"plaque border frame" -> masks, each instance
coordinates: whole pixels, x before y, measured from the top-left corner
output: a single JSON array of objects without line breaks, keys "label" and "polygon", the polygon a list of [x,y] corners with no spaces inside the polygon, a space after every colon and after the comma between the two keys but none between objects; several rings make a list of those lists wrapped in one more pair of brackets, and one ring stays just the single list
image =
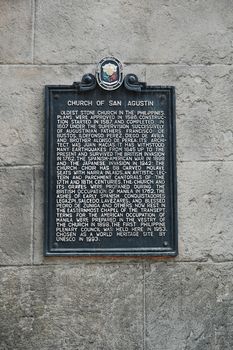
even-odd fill
[{"label": "plaque border frame", "polygon": [[[175,86],[147,85],[144,83],[138,83],[137,77],[133,74],[125,77],[124,84],[126,89],[141,92],[153,92],[164,91],[169,92],[169,101],[170,105],[169,122],[168,121],[169,129],[170,145],[169,154],[170,183],[171,193],[171,213],[172,217],[171,222],[173,229],[171,233],[169,233],[170,237],[171,247],[166,246],[162,247],[134,248],[114,248],[108,249],[104,248],[90,249],[80,248],[82,249],[72,248],[51,248],[51,244],[50,240],[52,236],[48,233],[53,229],[51,223],[51,194],[49,188],[54,180],[51,175],[52,173],[52,167],[51,154],[54,141],[53,137],[51,121],[52,109],[52,93],[62,91],[60,90],[82,91],[93,90],[97,84],[92,82],[87,78],[96,79],[91,75],[86,74],[83,78],[81,83],[73,83],[73,85],[45,85],[45,140],[44,161],[45,165],[44,180],[44,197],[45,201],[44,206],[44,242],[43,246],[44,256],[81,256],[86,257],[95,256],[112,257],[110,256],[127,257],[144,257],[148,256],[161,257],[174,257],[178,255],[178,224],[177,201],[177,183],[176,160],[176,107]],[[85,80],[89,84],[89,88],[85,87]]]}]

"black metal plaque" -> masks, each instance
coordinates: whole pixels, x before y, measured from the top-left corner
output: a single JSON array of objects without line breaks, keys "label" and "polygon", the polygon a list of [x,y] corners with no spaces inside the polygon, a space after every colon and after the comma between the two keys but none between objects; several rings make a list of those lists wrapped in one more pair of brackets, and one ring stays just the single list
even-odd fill
[{"label": "black metal plaque", "polygon": [[139,82],[134,74],[126,76],[122,85],[113,91],[104,90],[97,84],[94,76],[90,74],[84,76],[82,81],[69,86],[46,86],[46,127],[45,172],[45,255],[138,255],[173,256],[177,255],[176,164],[175,119],[175,87],[161,86],[149,86]]}]

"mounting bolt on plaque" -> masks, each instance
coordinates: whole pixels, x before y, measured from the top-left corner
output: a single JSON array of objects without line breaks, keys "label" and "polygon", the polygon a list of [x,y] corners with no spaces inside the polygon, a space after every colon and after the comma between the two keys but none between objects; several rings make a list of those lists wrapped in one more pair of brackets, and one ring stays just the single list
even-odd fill
[{"label": "mounting bolt on plaque", "polygon": [[96,76],[97,81],[100,87],[106,90],[114,90],[118,88],[122,85],[123,81],[123,66],[121,62],[117,59],[113,57],[104,57],[99,63],[97,67]]}]

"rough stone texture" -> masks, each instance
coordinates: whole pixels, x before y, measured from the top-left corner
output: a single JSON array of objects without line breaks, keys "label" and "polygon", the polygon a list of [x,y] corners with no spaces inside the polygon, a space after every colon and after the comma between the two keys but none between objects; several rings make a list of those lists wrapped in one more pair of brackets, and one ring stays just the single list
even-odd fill
[{"label": "rough stone texture", "polygon": [[[147,67],[146,78],[145,74],[145,66],[129,65],[125,67],[125,73],[131,72],[136,73],[141,80],[146,80],[148,84],[175,85],[177,94],[177,148],[178,160],[233,160],[233,130],[232,126],[233,94],[233,71],[232,66],[200,66],[196,67],[178,66],[158,66],[152,65]],[[0,73],[4,83],[0,88],[0,114],[1,118],[0,143],[0,165],[13,164],[43,164],[43,147],[44,139],[43,135],[44,119],[44,84],[71,84],[75,80],[80,80],[83,74],[87,72],[94,72],[95,66],[74,66],[60,66],[0,67]]]},{"label": "rough stone texture", "polygon": [[233,209],[233,162],[187,162],[179,164],[178,173],[179,223],[180,251],[180,258],[195,260],[196,259],[206,259],[210,258],[218,261],[233,260],[233,242],[232,238],[233,216],[232,217]]},{"label": "rough stone texture", "polygon": [[136,0],[87,1],[73,0],[68,3],[59,1],[37,0],[36,12],[35,55],[36,62],[51,63],[77,62],[82,63],[92,63],[103,56],[110,55],[117,56],[127,62],[166,63],[233,63],[232,25],[233,9],[230,0],[209,0],[205,1],[183,0],[176,1],[170,0],[148,0],[144,1]]},{"label": "rough stone texture", "polygon": [[22,268],[14,269],[10,268],[0,269],[0,307],[1,311],[0,326],[0,349],[29,350],[37,349],[44,350],[60,349],[65,350],[120,350],[124,349],[131,350],[142,350],[143,318],[143,276],[142,269],[137,265],[101,265],[92,264],[73,267],[56,267]]},{"label": "rough stone texture", "polygon": [[146,350],[231,350],[233,345],[232,328],[233,330],[233,293],[233,280],[231,272],[232,264],[218,264],[213,265],[197,264],[170,264],[162,263],[164,264],[148,265],[145,277],[146,332]]},{"label": "rough stone texture", "polygon": [[[35,177],[34,175],[35,181],[35,202],[34,219],[33,217],[34,223],[34,230],[35,230],[34,234],[33,249],[34,252],[33,257],[33,262],[37,264],[43,263],[45,259],[43,255],[44,231],[44,176],[44,171],[42,167],[37,167],[34,171]],[[50,259],[47,260],[50,261]]]},{"label": "rough stone texture", "polygon": [[18,1],[14,0],[1,0],[0,3],[0,63],[32,63],[32,48],[33,32],[32,28],[33,24],[32,11],[32,0],[22,0]]},{"label": "rough stone texture", "polygon": [[18,67],[6,66],[0,68],[1,77],[4,82],[0,88],[0,111],[1,119],[0,142],[0,165],[17,164],[40,164],[43,162],[44,124],[44,84],[72,84],[73,80],[82,76],[82,69],[86,70],[86,67],[77,68],[73,66],[70,70],[62,67],[37,67],[33,66],[25,67]]},{"label": "rough stone texture", "polygon": [[32,169],[24,168],[0,168],[0,265],[11,265],[30,264],[32,260],[31,258],[32,252],[32,224],[33,226],[32,215],[33,205],[32,200],[33,182]]},{"label": "rough stone texture", "polygon": [[[94,72],[96,66],[32,66],[24,67],[0,66],[0,72],[1,78],[4,83],[0,87],[0,116],[1,120],[0,139],[0,165],[25,164],[29,165],[42,164],[43,160],[44,136],[44,86],[47,84],[65,84],[70,85],[75,81],[80,81],[84,73]],[[138,72],[142,79],[145,79],[145,67],[131,65],[126,67],[126,72]]]},{"label": "rough stone texture", "polygon": [[149,65],[146,71],[146,80],[148,84],[165,85],[174,85],[176,88],[177,99],[176,103],[177,111],[177,149],[178,159],[183,161],[208,160],[219,160],[224,159],[229,160],[233,160],[233,129],[232,125],[233,95],[233,67],[220,65],[210,66],[196,66],[192,67],[176,65],[161,66]]}]

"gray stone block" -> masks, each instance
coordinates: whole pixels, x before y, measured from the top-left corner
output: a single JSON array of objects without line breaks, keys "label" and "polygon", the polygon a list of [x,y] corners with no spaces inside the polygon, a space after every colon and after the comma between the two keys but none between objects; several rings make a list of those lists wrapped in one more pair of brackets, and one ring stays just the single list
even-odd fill
[{"label": "gray stone block", "polygon": [[194,162],[192,163],[186,162],[178,165],[178,196],[179,228],[179,243],[180,253],[179,258],[190,260],[203,259],[207,260],[209,258],[217,261],[232,260],[233,256],[233,242],[232,238],[233,216],[232,217],[233,209],[233,176],[233,162]]},{"label": "gray stone block", "polygon": [[[141,80],[145,80],[150,84],[159,85],[172,84],[176,86],[177,96],[177,151],[179,160],[218,160],[222,159],[233,160],[233,146],[232,113],[233,105],[231,92],[233,81],[231,67],[225,66],[198,67],[176,66],[158,66],[152,65],[147,67],[147,75],[145,79],[144,66],[130,65],[125,67],[125,73],[132,72],[136,73]],[[0,71],[3,82],[0,97],[1,108],[0,153],[0,164],[41,164],[43,160],[43,147],[44,139],[43,135],[44,121],[44,84],[70,84],[75,80],[80,80],[83,74],[87,72],[94,72],[95,66],[57,66],[47,67],[31,66],[33,67],[1,67]]]},{"label": "gray stone block", "polygon": [[[43,263],[45,259],[43,256],[44,250],[43,251],[44,237],[45,228],[44,215],[44,170],[42,167],[38,167],[34,169],[35,173],[35,194],[34,227],[35,231],[34,233],[33,252],[34,250],[33,259],[35,264],[39,264]],[[52,263],[54,263],[53,259],[52,258]]]},{"label": "gray stone block", "polygon": [[233,310],[232,305],[233,300],[232,296],[233,284],[232,273],[232,264],[194,264],[190,263],[182,264],[169,264],[164,263],[148,266],[145,276],[146,330],[146,350],[179,350],[183,349],[190,350],[231,350],[233,346],[232,327]]},{"label": "gray stone block", "polygon": [[33,209],[33,182],[32,169],[28,168],[0,168],[0,265],[11,265],[30,264],[32,261],[32,249]]},{"label": "gray stone block", "polygon": [[4,82],[0,88],[0,100],[1,108],[0,112],[1,118],[0,143],[0,164],[25,164],[29,165],[34,164],[43,163],[44,126],[44,86],[47,84],[72,84],[74,80],[82,79],[83,71],[89,68],[85,67],[52,67],[44,66],[46,67],[31,66],[25,67],[6,66],[0,68],[1,77]]},{"label": "gray stone block", "polygon": [[[51,85],[61,84],[70,85],[75,81],[80,81],[84,73],[95,73],[95,66],[32,66],[24,67],[6,66],[0,68],[1,79],[5,82],[0,87],[0,116],[1,120],[0,139],[0,165],[24,164],[28,165],[43,164],[44,135],[44,87],[46,84]],[[145,80],[145,67],[130,65],[125,67],[125,72],[139,72],[139,76]]]},{"label": "gray stone block", "polygon": [[191,67],[176,65],[161,66],[149,65],[146,71],[146,80],[148,84],[159,85],[174,85],[176,88],[177,99],[176,103],[177,111],[177,153],[178,159],[183,161],[204,160],[233,160],[233,137],[232,118],[233,102],[232,95],[233,75],[232,66],[205,66]]},{"label": "gray stone block", "polygon": [[8,268],[0,270],[0,308],[1,312],[0,325],[0,349],[19,350],[31,350],[35,349],[46,350],[60,349],[65,350],[112,350],[142,350],[143,318],[143,275],[141,266],[127,264],[119,266],[115,264],[109,265],[90,264],[86,265],[56,267]]},{"label": "gray stone block", "polygon": [[0,5],[0,16],[1,20],[0,31],[0,63],[31,63],[33,58],[32,55],[33,40],[32,19],[32,1],[30,0],[12,1],[14,0],[1,0]]},{"label": "gray stone block", "polygon": [[79,0],[73,0],[68,3],[57,0],[38,0],[36,8],[35,56],[36,62],[49,63],[61,63],[65,62],[92,63],[107,55],[113,55],[126,62],[137,63],[228,63],[233,63],[232,28],[233,9],[228,0],[208,0],[204,2],[181,0],[179,2],[146,0],[142,4],[141,0],[114,0],[108,1],[102,0],[95,2],[88,0],[84,3]]}]

